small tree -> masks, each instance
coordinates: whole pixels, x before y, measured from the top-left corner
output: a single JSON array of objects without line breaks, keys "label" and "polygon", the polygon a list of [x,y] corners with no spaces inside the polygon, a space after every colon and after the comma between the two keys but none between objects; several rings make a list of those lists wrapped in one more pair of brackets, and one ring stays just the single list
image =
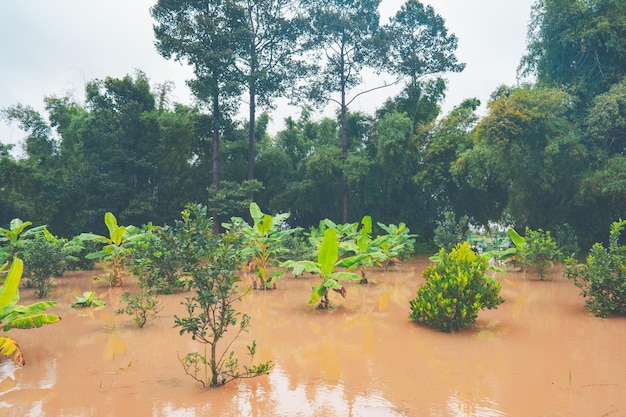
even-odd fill
[{"label": "small tree", "polygon": [[426,283],[418,289],[416,298],[410,301],[411,311],[409,315],[411,320],[437,328],[442,331],[448,332],[465,328],[473,324],[477,320],[478,311],[485,308],[490,309],[495,308],[505,300],[499,295],[501,286],[499,282],[485,274],[489,267],[487,258],[477,254],[470,249],[468,241],[458,245],[449,252],[441,248],[438,258],[440,262],[427,268],[423,273]]},{"label": "small tree", "polygon": [[521,250],[521,261],[525,268],[532,273],[536,273],[540,280],[546,280],[548,270],[552,265],[553,260],[559,256],[559,252],[557,247],[557,243],[552,239],[550,232],[539,229],[535,231],[527,227],[525,231],[526,235]]},{"label": "small tree", "polygon": [[567,266],[565,274],[581,290],[581,294],[585,299],[585,303],[587,310],[600,317],[607,317],[612,314],[626,315],[626,246],[619,243],[620,235],[626,225],[626,220],[620,220],[611,224],[610,230],[609,247],[605,249],[601,243],[595,243],[590,251],[585,264],[577,264],[576,260],[570,257],[566,261]]},{"label": "small tree", "polygon": [[[239,361],[230,347],[242,333],[247,332],[250,324],[250,315],[238,313],[234,308],[234,303],[240,300],[245,294],[239,291],[238,284],[241,280],[236,274],[241,265],[241,236],[235,233],[229,232],[222,235],[212,235],[209,229],[196,230],[194,232],[201,232],[205,238],[200,248],[206,261],[196,265],[191,269],[192,279],[191,286],[195,293],[184,302],[187,313],[184,317],[174,316],[175,326],[181,328],[180,334],[190,334],[193,340],[201,344],[203,352],[192,352],[180,359],[186,373],[205,387],[220,386],[239,378],[251,378],[269,373],[273,366],[270,361],[257,365],[252,365],[256,350],[256,341],[246,347],[250,362],[246,365],[239,366]],[[187,215],[186,225],[195,230],[193,219]],[[199,219],[200,224],[211,227],[211,222]],[[236,328],[230,337],[226,339],[227,331]],[[222,349],[222,341],[226,345]]]}]

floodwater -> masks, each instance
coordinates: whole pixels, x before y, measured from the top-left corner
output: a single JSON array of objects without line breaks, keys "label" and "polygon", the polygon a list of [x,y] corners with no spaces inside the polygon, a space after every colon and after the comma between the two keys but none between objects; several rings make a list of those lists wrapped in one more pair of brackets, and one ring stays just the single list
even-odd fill
[{"label": "floodwater", "polygon": [[[423,282],[422,273],[428,261],[418,257],[385,271],[369,271],[369,284],[347,283],[347,299],[331,292],[331,311],[322,311],[305,305],[317,277],[297,278],[283,276],[272,291],[250,291],[235,308],[252,316],[250,332],[234,345],[244,361],[243,347],[255,338],[258,348],[257,361],[273,360],[275,366],[268,376],[236,381],[219,388],[203,389],[185,373],[177,358],[199,349],[188,335],[181,336],[173,324],[173,314],[185,315],[181,301],[186,294],[160,296],[166,307],[157,319],[140,330],[128,315],[114,315],[123,291],[137,291],[136,280],[128,276],[123,289],[109,289],[106,283],[91,281],[94,272],[71,272],[59,279],[51,298],[60,304],[53,311],[64,316],[62,322],[34,330],[12,330],[7,334],[19,342],[28,364],[20,369],[7,360],[0,364],[0,415],[8,417],[41,416],[91,417],[102,416],[198,417],[203,416],[479,416],[552,416],[611,417],[626,416],[626,318],[600,319],[587,314],[577,288],[555,268],[552,281],[542,282],[520,271],[497,275],[505,301],[497,310],[480,311],[476,328],[450,335],[409,322],[409,301]],[[72,309],[70,305],[84,290],[94,290],[108,304],[102,308]],[[30,290],[22,290],[22,305],[35,301]]]}]

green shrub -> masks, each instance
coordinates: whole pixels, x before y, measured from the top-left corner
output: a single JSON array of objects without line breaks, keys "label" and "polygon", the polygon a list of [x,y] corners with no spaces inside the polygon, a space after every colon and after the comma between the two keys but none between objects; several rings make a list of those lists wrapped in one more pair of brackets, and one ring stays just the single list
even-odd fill
[{"label": "green shrub", "polygon": [[121,301],[126,303],[126,307],[115,310],[115,314],[126,314],[132,316],[134,321],[138,327],[143,328],[146,323],[157,318],[159,313],[164,307],[157,297],[154,291],[146,288],[141,288],[141,291],[137,294],[133,296],[128,292],[123,293],[121,297]]},{"label": "green shrub", "polygon": [[530,272],[536,274],[542,280],[546,280],[548,270],[552,265],[552,261],[559,256],[559,252],[557,244],[551,236],[549,231],[543,231],[542,229],[532,230],[527,227],[525,231],[525,240],[521,250],[520,259],[525,268]]},{"label": "green shrub", "polygon": [[39,298],[45,298],[50,294],[55,277],[60,277],[69,267],[74,259],[73,253],[77,252],[81,247],[73,246],[65,239],[57,238],[48,233],[44,234],[37,234],[33,239],[28,240],[23,243],[22,254],[24,261],[24,276],[27,280],[26,283],[27,287],[35,289],[35,296]]},{"label": "green shrub", "polygon": [[418,289],[416,298],[410,301],[411,311],[409,315],[410,319],[416,322],[425,324],[446,332],[463,329],[471,325],[476,321],[478,310],[495,308],[505,300],[499,296],[501,285],[494,279],[485,274],[489,267],[487,258],[477,254],[470,249],[469,242],[456,245],[449,253],[442,248],[439,253],[440,263],[427,267],[423,274],[427,281],[423,286]]},{"label": "green shrub", "polygon": [[151,233],[145,233],[135,243],[133,250],[133,256],[131,260],[132,271],[139,279],[140,284],[144,287],[155,291],[159,294],[171,294],[179,291],[185,287],[186,281],[183,276],[184,260],[179,248],[179,242],[173,228],[165,226],[163,227],[154,227]]},{"label": "green shrub", "polygon": [[607,317],[612,314],[622,315],[626,314],[626,246],[619,243],[620,234],[626,225],[626,220],[621,220],[611,225],[610,230],[609,246],[607,250],[601,243],[595,243],[590,251],[585,264],[577,264],[576,260],[570,257],[566,261],[567,266],[565,274],[569,279],[573,280],[575,285],[581,289],[581,294],[585,299],[586,308],[595,315],[601,317]]}]

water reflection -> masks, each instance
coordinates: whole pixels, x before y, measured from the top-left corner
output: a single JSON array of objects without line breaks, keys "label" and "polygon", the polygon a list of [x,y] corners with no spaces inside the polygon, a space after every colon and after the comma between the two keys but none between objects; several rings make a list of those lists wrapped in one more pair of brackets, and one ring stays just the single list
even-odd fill
[{"label": "water reflection", "polygon": [[506,415],[506,414],[498,410],[499,406],[496,402],[488,398],[471,398],[467,400],[462,399],[455,391],[450,397],[446,405],[448,413],[447,415],[457,417],[501,417]]},{"label": "water reflection", "polygon": [[376,391],[360,393],[353,397],[342,381],[328,380],[319,380],[309,383],[295,383],[291,382],[287,373],[281,367],[276,367],[269,377],[272,392],[279,394],[273,405],[273,415],[282,416],[299,416],[303,417],[322,416],[352,416],[356,417],[377,416],[385,416],[394,417],[407,415],[395,410],[394,405],[383,397],[382,393]]}]

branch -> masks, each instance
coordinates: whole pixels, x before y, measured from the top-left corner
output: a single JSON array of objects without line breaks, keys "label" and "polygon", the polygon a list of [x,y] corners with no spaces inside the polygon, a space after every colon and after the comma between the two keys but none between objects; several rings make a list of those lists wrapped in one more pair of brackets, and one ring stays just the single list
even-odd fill
[{"label": "branch", "polygon": [[400,77],[393,82],[389,84],[385,83],[376,87],[366,90],[362,91],[357,94],[351,99],[346,103],[346,106],[350,105],[353,101],[361,95],[380,89],[392,86],[397,84],[403,79]]}]

